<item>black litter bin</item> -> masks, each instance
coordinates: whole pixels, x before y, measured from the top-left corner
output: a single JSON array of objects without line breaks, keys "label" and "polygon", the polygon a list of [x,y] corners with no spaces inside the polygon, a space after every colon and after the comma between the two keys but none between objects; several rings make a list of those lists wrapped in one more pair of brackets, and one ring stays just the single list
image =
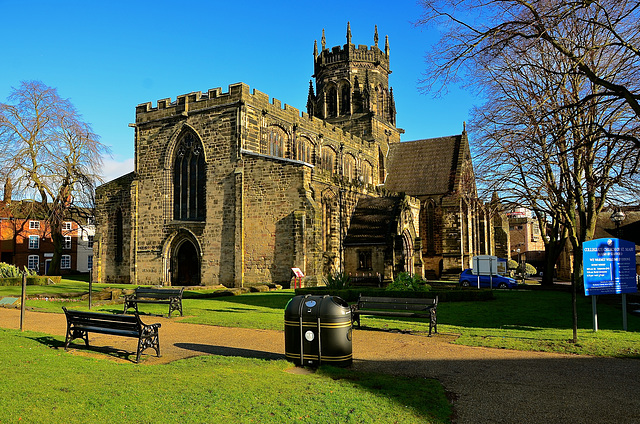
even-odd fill
[{"label": "black litter bin", "polygon": [[292,298],[288,303],[285,309],[285,357],[298,365],[307,366],[317,366],[323,363],[339,366],[349,366],[352,362],[352,334],[351,311],[349,306],[341,297],[326,295],[300,295]]}]

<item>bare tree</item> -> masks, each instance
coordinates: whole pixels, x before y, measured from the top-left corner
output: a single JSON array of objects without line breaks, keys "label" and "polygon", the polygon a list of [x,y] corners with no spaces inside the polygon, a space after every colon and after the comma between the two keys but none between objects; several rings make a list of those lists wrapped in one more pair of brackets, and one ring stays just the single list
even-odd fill
[{"label": "bare tree", "polygon": [[[574,61],[553,46],[542,43],[519,43],[506,44],[502,50],[475,54],[474,82],[488,101],[484,106],[476,109],[473,124],[477,131],[474,147],[480,158],[477,169],[489,192],[498,191],[512,203],[529,207],[535,212],[543,229],[549,223],[549,239],[545,240],[547,253],[551,259],[558,254],[566,239],[571,244],[574,254],[573,304],[574,342],[577,338],[576,288],[582,277],[581,243],[593,238],[598,215],[610,198],[634,198],[637,193],[638,150],[633,148],[638,128],[638,120],[630,105],[617,97],[606,95],[607,88],[591,80]],[[599,27],[583,27],[579,18],[564,20],[565,34],[571,43],[602,42],[612,34]],[[602,75],[614,74],[623,64],[619,57],[601,53],[583,57],[584,65]]]},{"label": "bare tree", "polygon": [[93,206],[94,187],[99,180],[103,154],[108,152],[108,148],[101,143],[89,124],[83,121],[81,116],[69,100],[62,99],[54,88],[49,87],[38,81],[23,81],[18,88],[13,88],[7,103],[0,103],[0,174],[4,179],[12,181],[14,193],[22,199],[33,199],[31,214],[37,214],[47,220],[54,246],[54,253],[48,274],[58,274],[64,241],[63,221],[75,216],[82,210]]},{"label": "bare tree", "polygon": [[[443,29],[442,39],[427,56],[428,68],[424,82],[424,89],[431,89],[438,81],[445,86],[451,82],[468,81],[473,74],[477,58],[485,61],[499,56],[500,52],[513,46],[528,48],[544,45],[552,49],[571,63],[577,72],[589,79],[593,84],[602,88],[592,95],[608,99],[615,99],[626,104],[633,113],[636,120],[640,119],[640,29],[637,23],[640,19],[640,2],[627,0],[423,0],[424,14],[417,23]],[[614,72],[593,66],[593,56],[615,57],[618,64]],[[610,135],[627,138],[640,148],[640,140],[635,132]],[[577,28],[584,33],[603,35],[595,38],[573,38],[571,33]]]}]

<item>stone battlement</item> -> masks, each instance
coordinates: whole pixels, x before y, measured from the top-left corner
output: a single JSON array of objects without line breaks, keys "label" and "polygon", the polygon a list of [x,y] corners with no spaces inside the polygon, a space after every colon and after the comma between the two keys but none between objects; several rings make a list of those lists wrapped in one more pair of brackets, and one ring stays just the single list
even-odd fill
[{"label": "stone battlement", "polygon": [[298,109],[275,98],[270,98],[267,94],[255,89],[251,90],[248,84],[242,83],[236,83],[228,85],[228,92],[223,92],[220,87],[210,89],[205,93],[198,91],[177,96],[175,100],[168,98],[158,100],[154,108],[152,102],[141,103],[136,108],[136,124],[167,119],[179,115],[188,115],[204,111],[212,108],[221,107],[234,103],[243,101],[255,108],[262,108],[263,114],[273,114],[292,123],[299,123],[302,119],[306,121],[306,127],[310,124],[319,132],[330,133],[328,132],[339,133],[343,137],[360,140],[360,138],[349,133],[341,127],[332,124],[303,112]]},{"label": "stone battlement", "polygon": [[374,64],[378,63],[382,65],[387,69],[389,68],[389,56],[378,47],[376,46],[358,45],[357,47],[353,44],[346,44],[343,46],[335,46],[331,49],[324,49],[315,59],[317,65],[324,64],[328,64],[349,61],[369,62]]},{"label": "stone battlement", "polygon": [[[243,83],[230,84],[227,92],[222,92],[221,87],[210,89],[205,93],[201,91],[193,92],[177,96],[176,100],[172,101],[168,98],[158,100],[155,107],[149,102],[139,104],[136,108],[136,114],[143,114],[168,109],[184,108],[185,105],[191,105],[188,109],[190,111],[206,108],[214,105],[237,101],[242,97],[249,95],[260,101],[265,102],[269,102],[269,96],[255,89],[251,92],[249,86]],[[300,113],[298,109],[285,103],[283,108],[280,100],[273,98],[270,103],[279,109],[291,111],[297,115]]]}]

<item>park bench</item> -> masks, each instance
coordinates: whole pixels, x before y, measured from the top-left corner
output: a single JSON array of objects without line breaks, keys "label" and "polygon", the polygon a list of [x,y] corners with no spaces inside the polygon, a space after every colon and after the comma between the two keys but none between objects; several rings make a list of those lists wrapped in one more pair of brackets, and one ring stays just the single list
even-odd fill
[{"label": "park bench", "polygon": [[138,344],[136,358],[136,363],[139,362],[140,356],[143,351],[148,348],[154,348],[158,357],[160,357],[160,351],[158,335],[159,323],[149,325],[143,324],[138,315],[126,315],[68,310],[63,306],[67,321],[67,327],[65,343],[65,350],[67,350],[70,343],[73,339],[81,338],[85,341],[85,345],[89,347],[88,333],[97,333],[134,338],[138,338]]},{"label": "park bench", "polygon": [[125,295],[124,308],[124,314],[131,307],[135,308],[137,314],[138,312],[138,303],[144,303],[169,304],[169,313],[168,315],[170,318],[173,311],[179,311],[181,316],[183,316],[182,303],[182,298],[184,287],[179,289],[164,289],[144,287],[137,287],[134,293],[129,295]]},{"label": "park bench", "polygon": [[352,318],[352,322],[356,322],[360,328],[360,315],[384,316],[405,317],[427,317],[430,319],[429,332],[429,337],[433,331],[437,334],[437,309],[438,297],[432,298],[408,298],[378,297],[364,296],[360,295],[357,303],[351,306]]}]

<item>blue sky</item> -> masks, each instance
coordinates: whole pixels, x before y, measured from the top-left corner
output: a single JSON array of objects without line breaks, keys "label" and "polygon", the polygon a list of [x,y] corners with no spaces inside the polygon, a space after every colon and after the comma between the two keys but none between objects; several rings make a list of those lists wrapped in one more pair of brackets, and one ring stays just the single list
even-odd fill
[{"label": "blue sky", "polygon": [[419,92],[418,83],[425,69],[424,56],[440,36],[436,29],[418,28],[413,25],[422,11],[414,0],[400,1],[252,1],[223,2],[211,1],[52,1],[0,0],[3,36],[0,40],[2,63],[0,67],[0,101],[4,102],[12,88],[24,80],[38,80],[57,89],[62,98],[69,98],[105,144],[112,148],[112,157],[105,160],[104,179],[109,180],[132,170],[133,146],[133,129],[127,125],[135,120],[135,105],[167,98],[175,99],[178,95],[220,87],[226,92],[229,84],[240,82],[301,110],[305,110],[309,83],[313,70],[313,43],[320,40],[324,28],[328,47],[346,44],[347,21],[351,23],[353,44],[373,45],[374,25],[378,26],[380,46],[384,48],[384,36],[389,35],[391,69],[390,84],[393,88],[397,111],[397,126],[404,129],[403,141],[460,134],[475,98],[456,87],[449,87],[449,94],[438,98]]}]

